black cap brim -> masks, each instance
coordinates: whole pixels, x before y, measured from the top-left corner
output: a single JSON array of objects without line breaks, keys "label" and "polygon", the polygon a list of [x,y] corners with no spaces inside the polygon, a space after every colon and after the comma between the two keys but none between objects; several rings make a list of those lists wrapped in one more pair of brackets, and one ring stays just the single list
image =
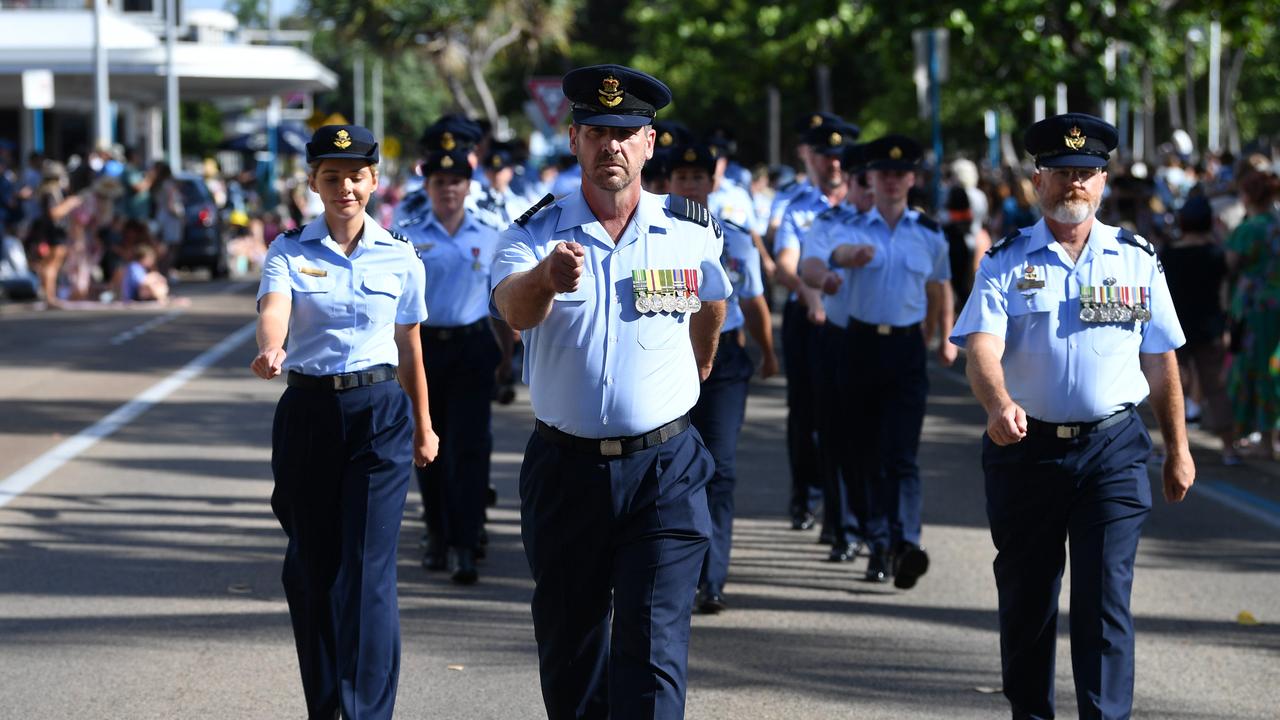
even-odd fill
[{"label": "black cap brim", "polygon": [[600,114],[584,110],[574,110],[572,114],[574,122],[578,124],[607,127],[634,128],[653,124],[653,118],[643,115]]},{"label": "black cap brim", "polygon": [[867,163],[864,167],[865,170],[898,171],[914,171],[919,169],[919,163],[906,160],[897,160],[887,159],[885,160],[878,160]]},{"label": "black cap brim", "polygon": [[1036,157],[1036,166],[1047,168],[1106,168],[1109,163],[1109,158],[1091,154],[1065,154],[1049,157]]}]

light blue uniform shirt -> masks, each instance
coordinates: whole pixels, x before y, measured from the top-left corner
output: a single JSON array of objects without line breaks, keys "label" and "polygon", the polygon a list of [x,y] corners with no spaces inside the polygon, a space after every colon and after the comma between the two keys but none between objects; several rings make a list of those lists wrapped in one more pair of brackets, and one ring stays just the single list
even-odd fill
[{"label": "light blue uniform shirt", "polygon": [[[971,333],[984,332],[1003,338],[1006,344],[1002,361],[1008,393],[1032,417],[1057,424],[1100,420],[1130,404],[1139,404],[1150,392],[1138,361],[1138,353],[1160,354],[1180,347],[1185,341],[1162,270],[1155,257],[1143,249],[1118,240],[1118,229],[1095,220],[1081,256],[1074,263],[1041,220],[1014,239],[1003,242],[982,259],[972,292],[954,328],[950,341],[962,347]],[[1103,287],[1107,279],[1115,279],[1114,286],[1150,288],[1150,322],[1084,323],[1080,318],[1080,286]],[[1044,288],[1019,288],[1030,265]]]},{"label": "light blue uniform shirt", "polygon": [[[854,208],[844,202],[818,215],[805,238],[800,262],[813,257],[819,260],[828,267],[831,254],[837,245],[858,241],[852,234],[863,216]],[[846,268],[838,268],[834,271],[841,276],[842,284],[835,294],[823,294],[823,303],[827,320],[842,328],[847,327],[850,309],[850,296],[852,289],[850,271]]]},{"label": "light blue uniform shirt", "polygon": [[731,291],[726,303],[726,313],[721,332],[735,331],[745,324],[744,314],[740,306],[740,302],[763,294],[763,284],[760,266],[760,256],[751,236],[745,229],[729,221],[724,221],[722,225],[724,233],[724,246],[721,258],[721,263],[731,283]]},{"label": "light blue uniform shirt", "polygon": [[468,325],[489,316],[489,272],[498,242],[498,231],[480,221],[476,214],[468,210],[456,233],[451,237],[431,212],[422,221],[406,227],[404,233],[417,251],[425,268],[425,299],[431,317],[427,325],[433,327],[454,327]]},{"label": "light blue uniform shirt", "polygon": [[262,270],[258,299],[271,292],[290,294],[292,302],[284,368],[308,375],[327,375],[350,372],[381,364],[398,365],[398,351],[394,339],[394,324],[416,324],[427,320],[427,310],[423,295],[424,271],[413,248],[406,242],[394,237],[366,214],[363,234],[349,258],[330,237],[323,217],[296,231],[281,235],[270,245]]},{"label": "light blue uniform shirt", "polygon": [[708,196],[708,208],[719,219],[735,223],[741,227],[759,233],[761,232],[755,212],[755,207],[749,192],[726,178],[721,181],[718,188]]},{"label": "light blue uniform shirt", "polygon": [[804,237],[818,215],[833,207],[825,196],[812,184],[806,184],[804,189],[790,200],[782,216],[782,220],[774,239],[774,252],[775,256],[784,249],[794,248],[801,251]]},{"label": "light blue uniform shirt", "polygon": [[780,223],[790,203],[797,197],[811,190],[817,191],[809,182],[791,181],[778,188],[771,203],[768,220],[768,224]]},{"label": "light blue uniform shirt", "polygon": [[512,273],[531,270],[561,242],[580,242],[586,251],[583,271],[577,291],[555,295],[549,316],[537,326],[522,333],[525,345],[524,373],[536,417],[548,424],[572,435],[593,438],[627,436],[648,432],[683,415],[697,402],[701,385],[689,334],[689,316],[684,313],[638,313],[633,300],[632,271],[636,269],[693,269],[699,273],[699,295],[704,301],[723,300],[730,292],[729,280],[719,262],[723,245],[717,222],[704,226],[672,215],[666,208],[667,197],[643,192],[633,217],[615,245],[589,208],[580,189],[542,209],[523,226],[513,225],[503,234],[491,274],[494,288]]},{"label": "light blue uniform shirt", "polygon": [[850,269],[846,284],[850,285],[848,314],[850,318],[866,323],[879,325],[908,326],[924,320],[927,307],[926,282],[947,282],[951,278],[948,245],[937,224],[916,210],[906,209],[892,232],[876,207],[863,214],[846,242],[871,244],[876,248],[872,261],[863,267]]},{"label": "light blue uniform shirt", "polygon": [[[416,191],[406,194],[393,210],[392,219],[392,226],[403,234],[404,229],[414,224],[422,222],[431,211],[431,202],[425,186],[425,177]],[[464,202],[465,207],[473,212],[477,210],[479,200],[484,196],[485,188],[473,178],[470,182],[468,194]]]}]

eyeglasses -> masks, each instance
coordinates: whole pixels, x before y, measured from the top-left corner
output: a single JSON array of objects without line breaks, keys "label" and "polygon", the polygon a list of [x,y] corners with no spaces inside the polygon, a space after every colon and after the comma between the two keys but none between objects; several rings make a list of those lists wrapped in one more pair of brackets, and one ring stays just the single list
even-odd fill
[{"label": "eyeglasses", "polygon": [[1052,179],[1062,182],[1077,182],[1086,183],[1098,176],[1104,171],[1103,168],[1092,167],[1090,168],[1040,168],[1040,172],[1048,174]]}]

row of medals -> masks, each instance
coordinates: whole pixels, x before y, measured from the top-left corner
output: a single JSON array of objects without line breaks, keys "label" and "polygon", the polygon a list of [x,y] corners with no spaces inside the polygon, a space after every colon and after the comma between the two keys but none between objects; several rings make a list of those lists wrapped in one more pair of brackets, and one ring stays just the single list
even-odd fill
[{"label": "row of medals", "polygon": [[1112,295],[1108,302],[1098,302],[1088,299],[1094,296],[1094,286],[1082,286],[1080,294],[1081,308],[1079,316],[1082,322],[1097,323],[1119,322],[1124,323],[1135,321],[1144,322],[1151,320],[1152,314],[1144,302],[1146,293],[1141,288],[1130,288],[1133,294],[1139,295],[1143,300],[1131,297],[1128,302],[1117,297],[1119,288],[1105,287],[1103,293]]},{"label": "row of medals", "polygon": [[638,270],[633,273],[634,303],[637,312],[643,314],[651,312],[682,312],[695,313],[699,311],[702,303],[699,297],[686,289],[682,279],[676,278],[671,288],[655,288],[654,292],[649,291],[647,278],[643,271]]}]

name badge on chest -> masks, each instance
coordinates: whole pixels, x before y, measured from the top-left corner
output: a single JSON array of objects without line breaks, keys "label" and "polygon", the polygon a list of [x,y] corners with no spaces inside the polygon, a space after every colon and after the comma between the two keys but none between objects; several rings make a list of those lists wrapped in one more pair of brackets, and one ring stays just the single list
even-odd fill
[{"label": "name badge on chest", "polygon": [[1025,267],[1023,277],[1016,282],[1017,289],[1022,291],[1040,289],[1045,287],[1045,280],[1040,275],[1038,267],[1034,265],[1029,264]]}]

